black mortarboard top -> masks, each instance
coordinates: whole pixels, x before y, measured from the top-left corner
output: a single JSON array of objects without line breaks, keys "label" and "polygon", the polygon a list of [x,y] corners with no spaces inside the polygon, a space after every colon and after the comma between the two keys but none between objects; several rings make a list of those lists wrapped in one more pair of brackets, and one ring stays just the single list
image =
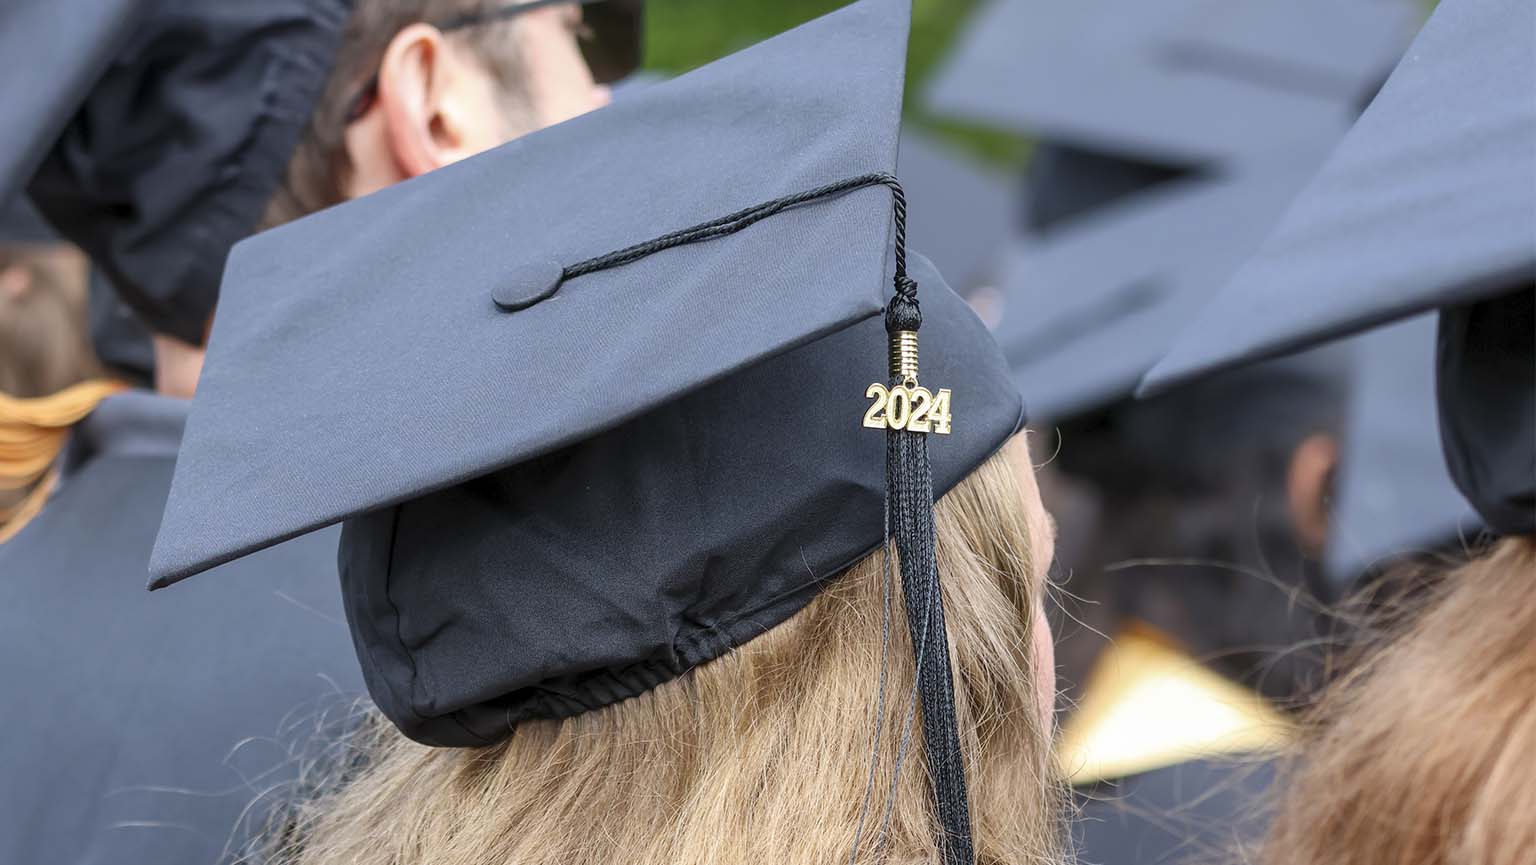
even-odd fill
[{"label": "black mortarboard top", "polygon": [[[987,330],[923,259],[911,262],[922,312],[923,382],[953,390],[953,434],[932,437],[932,491],[927,493],[923,433],[864,429],[869,393],[888,381],[888,328],[911,329],[913,284],[901,273],[903,207],[889,186],[896,162],[910,0],[865,0],[732,56],[487,153],[254,237],[235,248],[151,568],[157,587],[329,523],[344,522],[340,554],[344,598],[366,680],[380,709],[409,736],[435,745],[474,746],[499,741],[522,720],[570,716],[639,694],[783,622],[842,570],[881,545],[886,492],[917,636],[944,646],[932,608],[931,503],[1002,446],[1022,423],[1020,397]],[[955,804],[954,728],[925,697],[922,722],[940,801]],[[924,682],[948,682],[947,652],[923,655]]]},{"label": "black mortarboard top", "polygon": [[228,247],[254,230],[279,182],[328,75],[351,0],[265,0],[261,3],[230,3],[223,0],[112,0],[106,3],[11,0],[0,13],[0,54],[9,84],[0,117],[0,198],[25,187],[51,224],[87,252],[152,328],[200,344],[214,301]]},{"label": "black mortarboard top", "polygon": [[1401,0],[1299,0],[1235,3],[1220,0],[1093,0],[1065,3],[1054,0],[994,0],[971,21],[949,63],[937,73],[926,94],[928,107],[938,114],[1176,164],[1285,154],[1293,145],[1340,133],[1401,48],[1414,7]]},{"label": "black mortarboard top", "polygon": [[1352,355],[1352,373],[1331,517],[1326,563],[1330,578],[1341,588],[1402,555],[1433,551],[1448,543],[1477,534],[1480,524],[1448,476],[1437,433],[1434,385],[1435,323],[1433,315],[1424,315],[1352,339],[1346,346]]},{"label": "black mortarboard top", "polygon": [[1141,376],[1165,353],[1170,339],[1201,303],[1217,290],[1272,227],[1308,174],[1304,164],[1282,163],[1246,166],[1230,175],[1192,176],[1163,182],[1077,216],[1041,239],[1008,251],[1000,283],[1003,306],[994,330],[1037,419],[1059,421],[1131,396]]},{"label": "black mortarboard top", "polygon": [[1522,0],[1445,0],[1372,104],[1266,243],[1201,314],[1193,318],[1169,355],[1146,376],[1143,389],[1157,390],[1212,370],[1275,355],[1428,310],[1442,308],[1437,379],[1443,444],[1453,477],[1491,529],[1504,534],[1536,532],[1536,361],[1532,357],[1532,287],[1536,282],[1536,133],[1536,7]]},{"label": "black mortarboard top", "polygon": [[1074,218],[1169,181],[1192,176],[1195,172],[1193,168],[1140,160],[1125,154],[1109,154],[1057,141],[1039,141],[1032,150],[1025,176],[1025,200],[1021,208],[1025,235],[1047,235],[1071,223]]}]

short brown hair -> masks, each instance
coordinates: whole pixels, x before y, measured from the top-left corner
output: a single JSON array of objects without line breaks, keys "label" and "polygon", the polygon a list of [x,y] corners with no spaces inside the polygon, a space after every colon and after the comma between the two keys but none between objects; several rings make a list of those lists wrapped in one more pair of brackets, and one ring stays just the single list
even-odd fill
[{"label": "short brown hair", "polygon": [[[261,227],[275,226],[344,201],[343,183],[350,169],[344,144],[348,110],[357,93],[378,67],[391,40],[404,28],[414,23],[441,21],[501,7],[507,0],[358,0],[346,25],[330,76],[290,161],[283,182],[269,204]],[[514,105],[520,97],[521,62],[507,33],[517,20],[490,21],[456,31],[453,37],[465,40],[479,59],[486,64]]]}]

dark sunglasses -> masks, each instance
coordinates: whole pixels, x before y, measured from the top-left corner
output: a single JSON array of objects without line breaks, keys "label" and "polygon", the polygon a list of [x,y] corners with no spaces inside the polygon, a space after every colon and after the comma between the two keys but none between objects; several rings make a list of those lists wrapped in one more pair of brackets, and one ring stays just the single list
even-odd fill
[{"label": "dark sunglasses", "polygon": [[[557,5],[582,5],[583,9],[583,25],[587,35],[581,40],[581,51],[597,83],[611,83],[628,76],[639,67],[642,37],[643,0],[526,0],[428,23],[445,33],[511,19],[530,11]],[[349,125],[367,114],[377,101],[379,78],[375,71],[348,103],[343,122]]]}]

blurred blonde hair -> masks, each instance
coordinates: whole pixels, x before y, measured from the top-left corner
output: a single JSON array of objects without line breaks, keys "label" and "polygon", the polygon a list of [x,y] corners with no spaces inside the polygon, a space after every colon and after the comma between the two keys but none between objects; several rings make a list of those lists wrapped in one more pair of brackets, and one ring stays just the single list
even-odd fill
[{"label": "blurred blonde hair", "polygon": [[[377,717],[359,734],[354,755],[365,766],[337,791],[302,808],[279,842],[278,861],[315,865],[487,865],[495,862],[522,865],[686,865],[833,865],[845,862],[933,863],[939,860],[919,732],[894,787],[889,824],[881,825],[914,675],[898,588],[893,589],[887,691],[871,801],[856,859],[851,857],[868,780],[882,645],[882,567],[878,552],[835,580],[801,612],[757,639],[637,698],[566,720],[524,723],[507,742],[483,749],[432,749],[408,741]],[[937,506],[938,546],[979,864],[1061,863],[1062,807],[1037,688],[1034,650],[1037,549],[1026,509],[1040,510],[1022,443],[988,461]]]},{"label": "blurred blonde hair", "polygon": [[105,379],[88,339],[84,307],[86,270],[83,256],[71,248],[55,244],[0,247],[0,544],[9,540],[40,511],[53,486],[57,459],[67,440],[71,426],[93,410],[100,401],[123,386]]},{"label": "blurred blonde hair", "polygon": [[102,374],[87,334],[85,307],[86,267],[83,256],[70,248],[55,244],[0,246],[0,391],[17,398],[41,397]]},{"label": "blurred blonde hair", "polygon": [[1281,779],[1281,800],[1261,860],[1268,865],[1525,865],[1536,857],[1536,638],[1536,537],[1502,539],[1488,554],[1459,567],[1407,603],[1413,611],[1388,632],[1390,636],[1332,687],[1311,718],[1298,749],[1298,761]]}]

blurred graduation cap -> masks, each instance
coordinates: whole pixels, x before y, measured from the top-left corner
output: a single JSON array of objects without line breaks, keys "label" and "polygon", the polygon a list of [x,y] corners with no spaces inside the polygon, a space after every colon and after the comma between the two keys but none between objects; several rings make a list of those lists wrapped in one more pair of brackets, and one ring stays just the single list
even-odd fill
[{"label": "blurred graduation cap", "polygon": [[1264,245],[1200,314],[1192,318],[1168,355],[1145,378],[1143,390],[1155,391],[1222,368],[1274,356],[1425,311],[1440,309],[1437,388],[1443,447],[1453,478],[1490,528],[1500,533],[1536,532],[1536,361],[1532,357],[1532,296],[1536,288],[1536,102],[1530,98],[1536,75],[1536,7],[1522,0],[1445,0],[1361,119]]},{"label": "blurred graduation cap", "polygon": [[1031,235],[1046,235],[1072,222],[1075,218],[1168,181],[1195,176],[1196,170],[1140,160],[1125,154],[1112,155],[1060,142],[1047,140],[1038,143],[1031,154],[1025,180],[1027,195],[1022,208],[1024,228]]},{"label": "blurred graduation cap", "polygon": [[3,167],[0,190],[9,195],[24,185],[41,212],[63,235],[86,251],[151,328],[200,344],[229,246],[253,230],[279,181],[326,78],[350,4],[347,0],[275,0],[256,5],[206,1],[113,0],[107,4],[20,0],[0,13],[4,63],[27,74],[28,86],[6,104],[0,127],[23,139]]},{"label": "blurred graduation cap", "polygon": [[0,12],[0,57],[5,58],[9,80],[0,127],[0,204],[8,204],[36,169],[77,108],[130,33],[138,10],[149,3],[143,0],[9,0]]},{"label": "blurred graduation cap", "polygon": [[1305,181],[1306,170],[1284,162],[1246,168],[1229,175],[1184,178],[1161,183],[1078,215],[1040,242],[1020,246],[1008,252],[1000,283],[1002,306],[994,331],[1037,418],[1054,422],[1130,397],[1142,375],[1166,352],[1171,337],[1257,246]]},{"label": "blurred graduation cap", "polygon": [[1065,4],[1051,0],[993,0],[970,22],[956,50],[925,93],[928,106],[938,114],[1177,165],[1255,157],[1280,158],[1296,146],[1342,133],[1372,88],[1397,57],[1416,11],[1404,0],[1291,0],[1272,3],[1234,3],[1223,0],[1090,0]]},{"label": "blurred graduation cap", "polygon": [[1346,422],[1337,473],[1326,566],[1331,579],[1342,588],[1382,563],[1407,553],[1434,550],[1442,545],[1477,533],[1481,526],[1447,474],[1437,433],[1434,385],[1435,319],[1429,314],[1358,336],[1346,344],[1352,358]]},{"label": "blurred graduation cap", "polygon": [[[904,209],[893,191],[910,0],[865,0],[732,56],[487,153],[253,237],[235,248],[151,566],[155,588],[324,525],[343,522],[340,561],[345,604],[369,689],[382,711],[409,736],[434,745],[477,746],[500,740],[524,719],[568,717],[637,695],[760,634],[799,610],[828,580],[881,545],[887,492],[915,639],[943,644],[941,615],[918,615],[937,599],[930,504],[1001,447],[1021,425],[1022,402],[986,329],[923,259],[904,272]],[[954,391],[953,434],[933,437],[931,482],[922,432],[862,428],[870,382],[888,382],[888,342],[918,325],[912,294],[921,285],[922,380]],[[923,726],[940,800],[954,804],[958,746],[952,716],[924,697]],[[924,682],[949,682],[946,651],[923,655]]]},{"label": "blurred graduation cap", "polygon": [[987,279],[996,264],[995,257],[1015,228],[1018,193],[1013,181],[973,163],[932,137],[914,132],[904,132],[901,137],[898,174],[911,205],[909,236],[914,247],[922,250],[956,290],[964,293]]},{"label": "blurred graduation cap", "polygon": [[[152,330],[201,344],[230,246],[256,229],[329,76],[353,0],[265,0],[261,4],[205,0],[9,0],[0,13],[0,54],[12,80],[26,79],[26,86],[9,89],[0,120],[0,203],[24,187],[50,222],[87,253]],[[620,77],[639,62],[639,0],[608,0],[594,4],[586,19],[598,38],[588,56],[599,76]],[[448,30],[550,4],[554,0],[508,3],[437,24]]]}]

